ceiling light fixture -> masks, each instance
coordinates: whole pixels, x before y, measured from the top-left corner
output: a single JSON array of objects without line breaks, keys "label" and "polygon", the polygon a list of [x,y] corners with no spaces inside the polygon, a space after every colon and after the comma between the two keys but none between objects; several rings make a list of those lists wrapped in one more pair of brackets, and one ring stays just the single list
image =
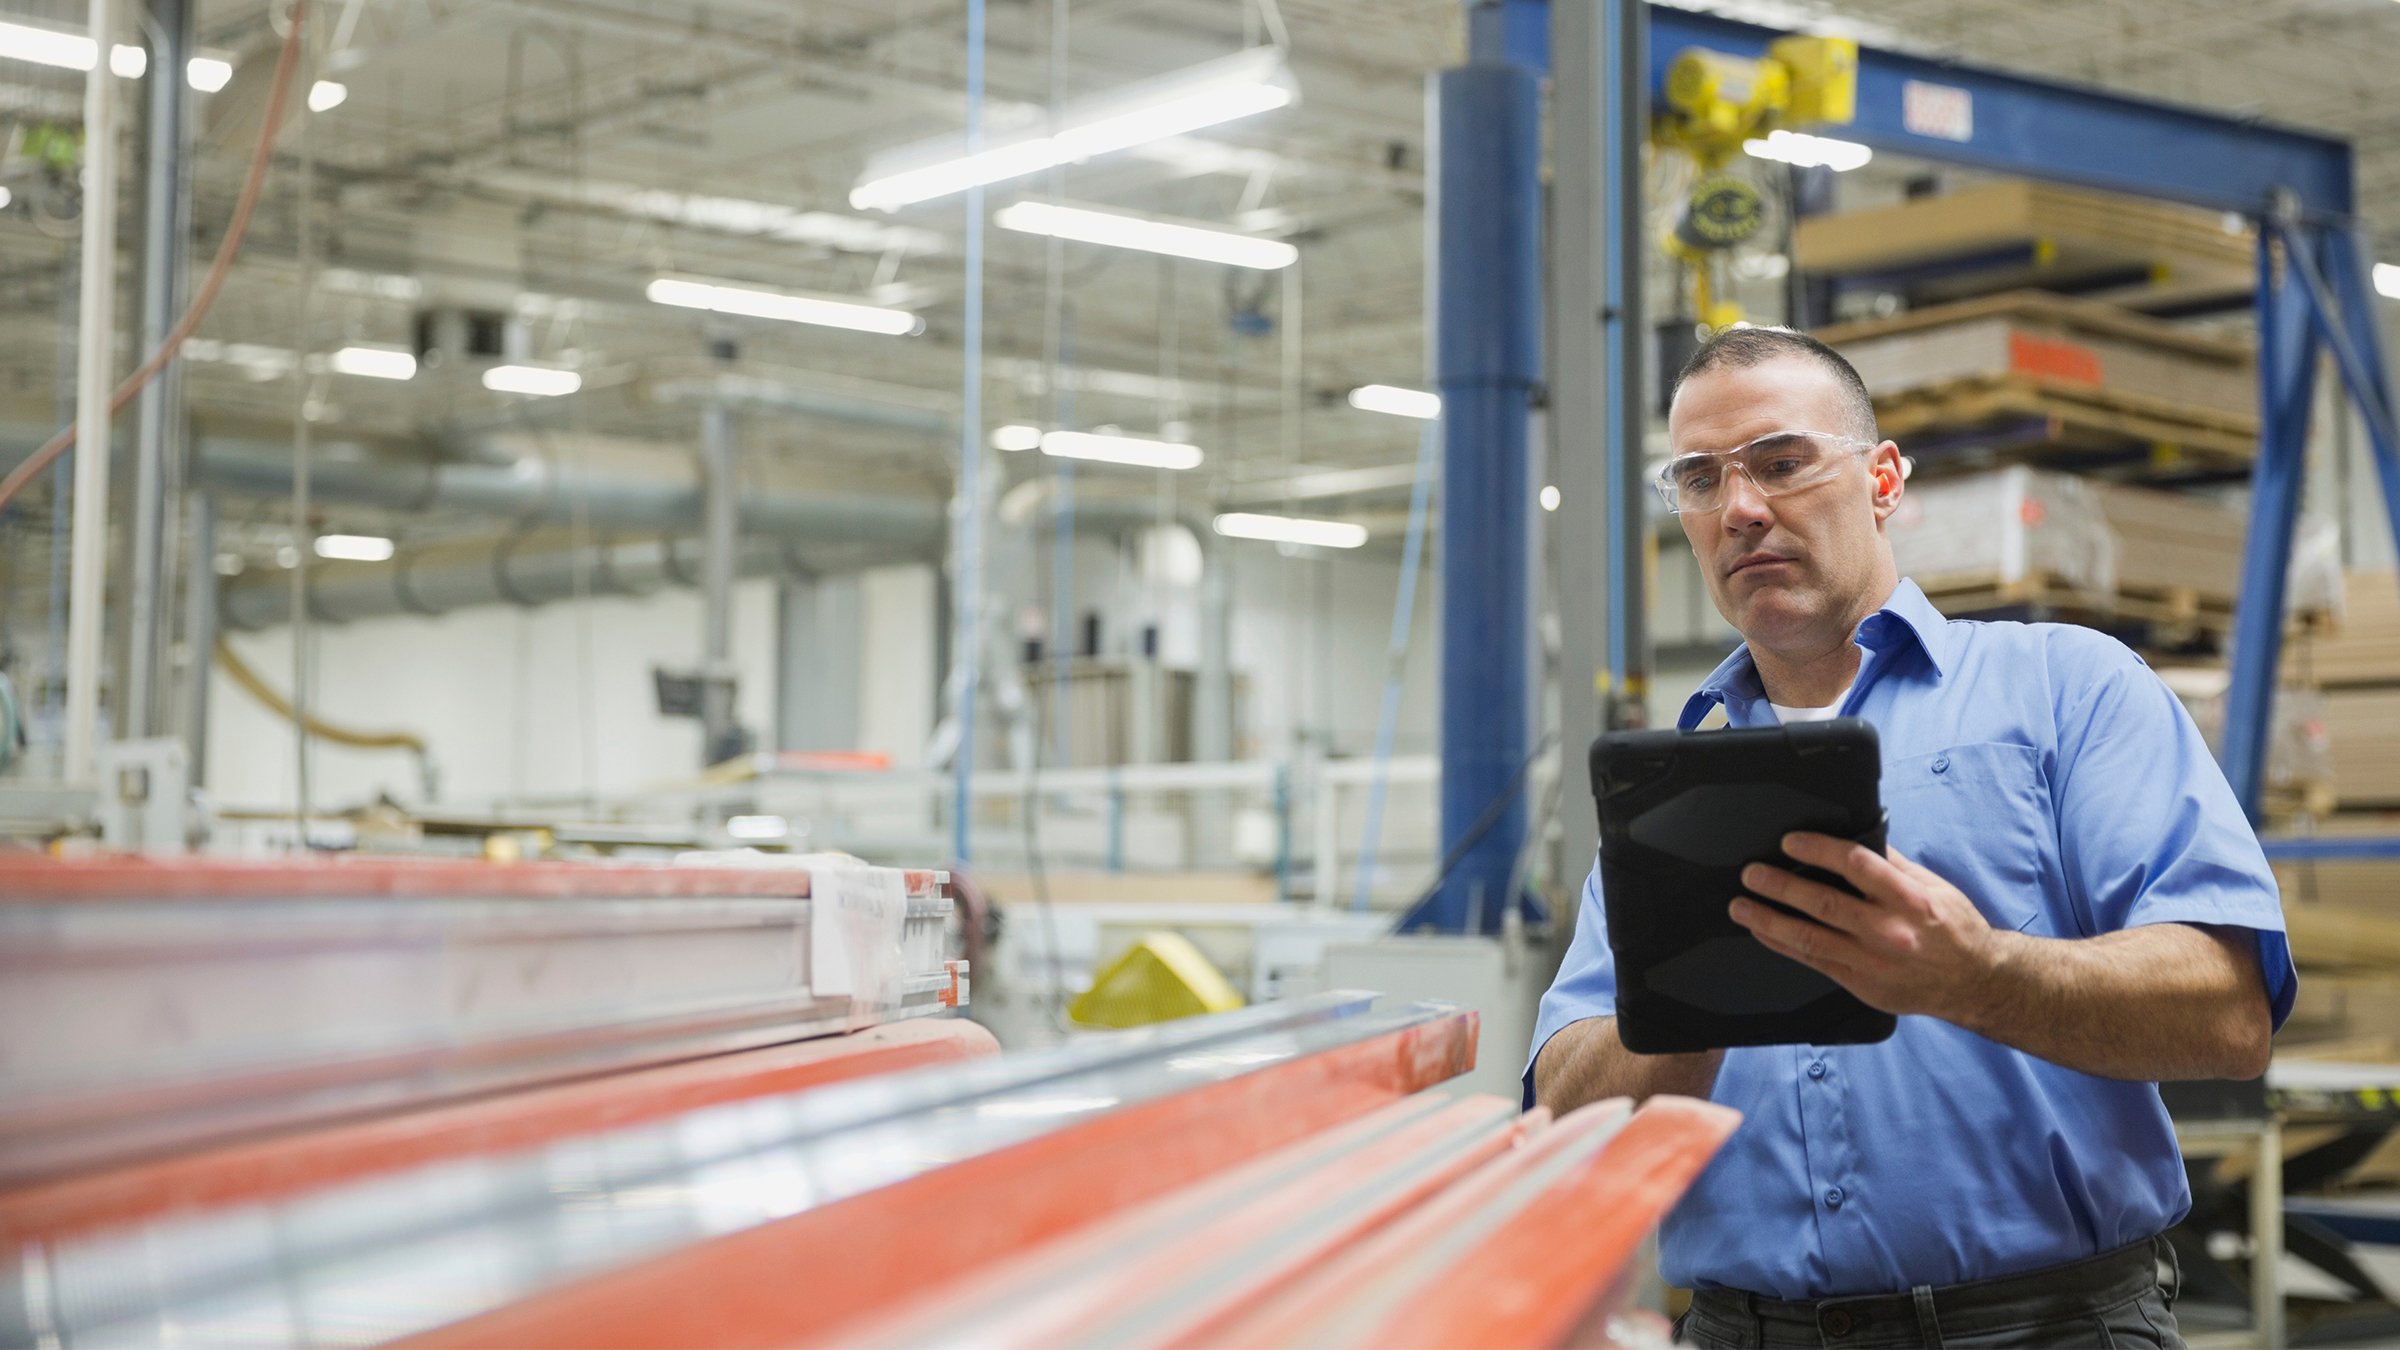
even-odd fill
[{"label": "ceiling light fixture", "polygon": [[1292,265],[1298,258],[1298,249],[1288,243],[1225,230],[1149,216],[1036,201],[1020,201],[996,212],[995,223],[1014,231],[1260,270],[1276,270]]},{"label": "ceiling light fixture", "polygon": [[484,388],[497,392],[549,397],[572,394],[581,388],[581,376],[573,371],[553,368],[511,364],[496,366],[484,371],[481,380]]},{"label": "ceiling light fixture", "polygon": [[313,84],[308,95],[308,106],[311,112],[323,113],[341,105],[347,99],[349,92],[346,86],[337,82],[320,80]]},{"label": "ceiling light fixture", "polygon": [[1058,431],[1043,435],[1040,444],[1041,451],[1050,456],[1157,469],[1186,470],[1196,468],[1203,460],[1203,452],[1195,445],[1114,434]]},{"label": "ceiling light fixture", "polygon": [[849,199],[854,209],[890,210],[1173,137],[1288,105],[1297,93],[1280,49],[1257,47],[1105,94],[1074,100],[1062,106],[1045,131],[1033,126],[967,154],[962,136],[949,136],[902,147],[873,158]]},{"label": "ceiling light fixture", "polygon": [[2400,299],[2400,265],[2385,263],[2374,264],[2372,272],[2372,282],[2374,289],[2387,298]]},{"label": "ceiling light fixture", "polygon": [[[96,47],[88,35],[10,22],[0,22],[0,57],[64,69],[88,71],[93,67]],[[230,62],[214,57],[193,57],[186,65],[187,80],[193,89],[206,93],[218,92],[228,83],[234,71]],[[147,51],[142,47],[112,43],[109,65],[112,73],[122,78],[141,78],[147,71]]]},{"label": "ceiling light fixture", "polygon": [[1422,420],[1436,419],[1440,415],[1441,401],[1436,393],[1380,384],[1370,384],[1353,389],[1348,396],[1349,406],[1362,410]]},{"label": "ceiling light fixture", "polygon": [[1556,512],[1562,500],[1562,495],[1557,485],[1546,485],[1540,490],[1539,501],[1542,509],[1547,512]]},{"label": "ceiling light fixture", "polygon": [[317,535],[312,548],[318,557],[335,560],[374,562],[388,561],[393,555],[395,550],[394,540],[385,537],[343,534]]},{"label": "ceiling light fixture", "polygon": [[1766,138],[1745,140],[1743,148],[1752,157],[1786,163],[1801,167],[1828,167],[1837,172],[1846,172],[1863,166],[1872,159],[1872,148],[1859,143],[1778,129],[1771,132]]},{"label": "ceiling light fixture", "polygon": [[1021,452],[1041,448],[1044,436],[1040,428],[1025,424],[1007,424],[996,428],[992,434],[991,442],[994,449],[1006,452]]},{"label": "ceiling light fixture", "polygon": [[922,319],[908,311],[827,298],[801,295],[664,276],[649,283],[644,294],[655,303],[749,317],[785,321],[898,336],[914,335],[923,331]]},{"label": "ceiling light fixture", "polygon": [[419,364],[411,352],[395,348],[352,345],[338,349],[330,356],[330,368],[337,373],[388,380],[404,381],[414,378]]},{"label": "ceiling light fixture", "polygon": [[1323,547],[1348,549],[1362,546],[1370,536],[1366,527],[1349,522],[1249,513],[1226,513],[1214,517],[1213,526],[1216,533],[1227,537]]}]

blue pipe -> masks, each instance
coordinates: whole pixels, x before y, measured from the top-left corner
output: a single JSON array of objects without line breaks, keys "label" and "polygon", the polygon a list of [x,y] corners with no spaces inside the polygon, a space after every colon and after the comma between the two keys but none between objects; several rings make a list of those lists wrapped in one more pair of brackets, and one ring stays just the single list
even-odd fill
[{"label": "blue pipe", "polygon": [[[2221,766],[2251,821],[2260,820],[2263,781],[2291,548],[2299,510],[2307,431],[2317,365],[2317,346],[2310,319],[2308,291],[2296,275],[2278,278],[2271,249],[2274,232],[2261,229],[2257,253],[2260,405],[2261,429],[2231,651],[2231,676],[2220,756]],[[2283,237],[2286,251],[2305,254],[2314,241],[2296,231]]]},{"label": "blue pipe", "polygon": [[[968,189],[965,198],[963,360],[959,477],[954,528],[957,563],[953,599],[960,678],[955,711],[959,737],[953,756],[954,784],[951,855],[961,864],[970,862],[971,784],[975,758],[975,718],[979,680],[980,609],[982,604],[980,463],[983,451],[981,400],[983,300],[984,189],[979,185]],[[965,150],[970,155],[981,152],[983,137],[986,0],[967,0]]]},{"label": "blue pipe", "polygon": [[[1525,561],[1532,511],[1529,409],[1540,370],[1540,102],[1535,72],[1479,55],[1473,63],[1433,78],[1432,144],[1435,380],[1443,406],[1441,750],[1441,855],[1458,853],[1468,831],[1511,791],[1532,742],[1531,575]],[[1422,913],[1427,926],[1443,932],[1496,931],[1512,897],[1507,894],[1531,813],[1520,797],[1465,851]]]}]

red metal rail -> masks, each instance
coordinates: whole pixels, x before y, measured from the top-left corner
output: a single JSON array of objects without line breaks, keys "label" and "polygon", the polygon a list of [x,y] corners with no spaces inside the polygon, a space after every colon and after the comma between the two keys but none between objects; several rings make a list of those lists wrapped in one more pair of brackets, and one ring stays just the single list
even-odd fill
[{"label": "red metal rail", "polygon": [[1477,1025],[1473,1012],[1460,1013],[1113,1112],[844,1201],[586,1281],[400,1343],[417,1347],[646,1346],[752,1347],[801,1343],[922,1294],[928,1270],[963,1275],[1358,1117],[1472,1068]]},{"label": "red metal rail", "polygon": [[[643,863],[542,861],[513,863],[442,859],[399,859],[344,855],[322,858],[259,860],[202,857],[165,860],[134,857],[58,859],[36,856],[0,857],[0,901],[214,899],[233,900],[355,898],[554,897],[561,898],[808,897],[808,872],[765,868],[688,867]],[[916,868],[906,874],[909,893],[922,894],[939,883],[942,873]]]},{"label": "red metal rail", "polygon": [[792,1092],[833,1082],[994,1054],[998,1047],[990,1033],[970,1021],[942,1019],[896,1023],[852,1033],[725,1055],[267,1137],[0,1191],[0,1250],[198,1209],[268,1199],[431,1161],[528,1147],[723,1103]]}]

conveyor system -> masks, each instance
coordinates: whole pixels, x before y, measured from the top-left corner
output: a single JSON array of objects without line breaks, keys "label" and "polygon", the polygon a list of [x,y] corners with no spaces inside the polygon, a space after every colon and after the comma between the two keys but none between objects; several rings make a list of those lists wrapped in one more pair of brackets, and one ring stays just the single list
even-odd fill
[{"label": "conveyor system", "polygon": [[[1453,1006],[1336,992],[994,1057],[989,1035],[956,1018],[839,1030],[873,1011],[848,998],[783,1022],[780,1044],[731,1008],[792,1007],[806,917],[764,918],[755,901],[824,901],[856,881],[723,869],[391,867],[201,868],[201,880],[112,862],[28,895],[19,864],[1,884],[12,981],[40,940],[75,958],[32,1010],[111,1072],[18,1074],[0,1103],[19,1171],[0,1183],[0,1345],[769,1346],[975,1342],[1014,1345],[1612,1344],[1658,1337],[1664,1323],[1617,1323],[1632,1251],[1734,1126],[1733,1113],[1698,1102],[1603,1103],[1558,1120],[1493,1096],[1431,1092],[1473,1064],[1477,1018]],[[180,1074],[138,1036],[121,967],[155,974],[182,998],[281,999],[302,1017],[201,1016],[182,1036],[195,1067]],[[521,1002],[466,999],[486,1020],[437,1017],[506,973],[528,980],[555,938],[584,974],[528,1019]],[[93,1108],[97,1144],[83,1149],[28,1103],[99,1100],[177,1102],[142,1131]],[[318,1035],[305,1016],[335,1017],[346,993],[379,1010]],[[728,970],[722,1007],[687,980],[714,961]],[[176,926],[70,922],[135,913],[186,919]],[[910,977],[951,972],[929,938]],[[948,984],[883,1007],[900,1015],[947,995]],[[911,872],[904,893],[931,902],[939,877]],[[317,929],[285,918],[316,906],[342,920]],[[378,953],[386,980],[344,979]],[[690,1027],[695,1000],[726,1020]],[[441,1027],[476,1031],[437,1053]]]}]

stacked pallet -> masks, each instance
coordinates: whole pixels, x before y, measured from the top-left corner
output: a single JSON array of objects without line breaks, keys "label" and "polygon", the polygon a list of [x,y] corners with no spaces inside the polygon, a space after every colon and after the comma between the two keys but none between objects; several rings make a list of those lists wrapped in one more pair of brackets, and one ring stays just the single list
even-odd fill
[{"label": "stacked pallet", "polygon": [[2258,428],[2254,350],[2248,343],[2189,331],[2113,305],[2033,291],[2016,291],[1820,329],[1816,334],[1852,362],[1875,397],[1879,425],[1930,467],[1953,460],[1974,464],[2000,460],[2142,478],[2244,472],[2255,451]]},{"label": "stacked pallet", "polygon": [[2134,197],[2040,183],[2006,181],[1870,209],[1803,218],[1794,229],[1794,266],[1815,275],[1906,286],[1916,304],[2019,287],[2104,292],[2130,307],[2163,310],[2242,296],[2253,288],[2254,235],[2247,223],[2221,215]]},{"label": "stacked pallet", "polygon": [[1898,565],[1946,612],[2078,621],[2180,644],[2204,634],[2220,639],[2229,632],[2239,577],[2239,556],[2224,545],[2244,529],[2241,514],[2210,501],[2181,494],[2015,466],[1935,478],[1913,485],[1887,526]]},{"label": "stacked pallet", "polygon": [[[2330,760],[2328,779],[2332,809],[2346,814],[2400,809],[2400,580],[2389,570],[2349,573],[2339,615],[2309,626],[2288,644],[2284,662],[2285,687],[2314,691],[2319,700]],[[2400,819],[2391,828],[2400,833]]]}]

